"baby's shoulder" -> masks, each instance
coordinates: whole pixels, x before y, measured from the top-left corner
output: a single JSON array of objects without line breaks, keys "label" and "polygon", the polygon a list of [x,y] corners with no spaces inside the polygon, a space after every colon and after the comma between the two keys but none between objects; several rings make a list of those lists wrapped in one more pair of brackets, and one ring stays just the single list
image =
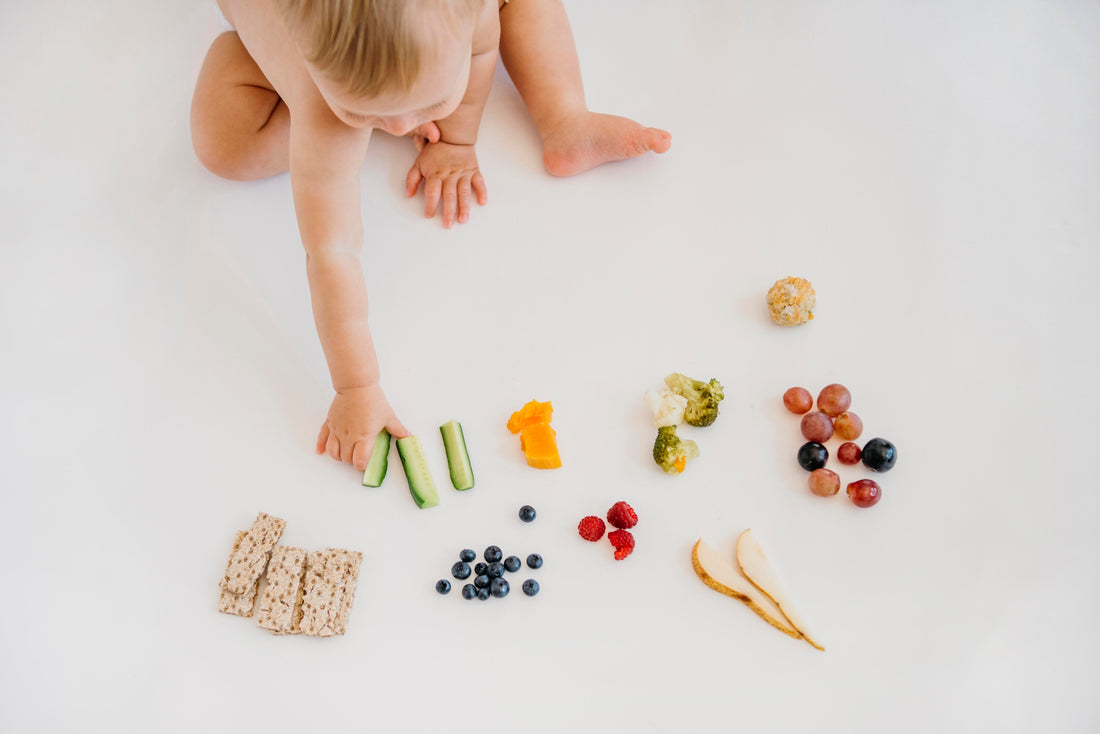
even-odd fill
[{"label": "baby's shoulder", "polygon": [[243,45],[281,99],[294,111],[315,102],[311,97],[319,97],[316,87],[308,73],[300,50],[291,37],[283,18],[272,0],[218,0],[219,7],[240,38]]},{"label": "baby's shoulder", "polygon": [[472,41],[472,53],[476,55],[485,53],[495,50],[499,47],[500,35],[500,26],[499,15],[502,4],[499,0],[485,0],[482,8],[475,23]]}]

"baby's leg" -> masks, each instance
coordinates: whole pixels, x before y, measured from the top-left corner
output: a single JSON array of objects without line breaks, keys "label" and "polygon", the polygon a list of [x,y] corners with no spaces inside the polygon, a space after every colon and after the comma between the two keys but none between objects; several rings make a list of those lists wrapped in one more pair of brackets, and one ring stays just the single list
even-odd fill
[{"label": "baby's leg", "polygon": [[208,51],[197,81],[191,107],[191,128],[193,147],[203,165],[216,175],[235,180],[253,180],[278,174],[288,169],[290,117],[288,109],[249,54],[233,30],[218,35]]},{"label": "baby's leg", "polygon": [[501,32],[500,50],[503,62],[538,127],[543,146],[544,164],[549,173],[559,176],[573,175],[607,162],[637,156],[649,151],[663,153],[670,147],[671,137],[666,131],[646,127],[626,118],[590,112],[586,106],[577,54],[567,16],[560,0],[511,0],[502,6],[500,14]]}]

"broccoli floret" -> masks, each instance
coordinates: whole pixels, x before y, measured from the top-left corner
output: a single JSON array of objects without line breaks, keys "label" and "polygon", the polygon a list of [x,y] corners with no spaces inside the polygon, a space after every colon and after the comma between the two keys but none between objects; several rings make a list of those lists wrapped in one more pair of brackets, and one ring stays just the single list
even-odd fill
[{"label": "broccoli floret", "polygon": [[688,459],[696,458],[700,453],[696,443],[692,440],[682,439],[676,435],[676,426],[663,426],[658,429],[658,433],[653,448],[653,457],[657,464],[667,473],[681,473],[684,469]]},{"label": "broccoli floret", "polygon": [[724,397],[723,387],[717,379],[712,379],[707,383],[696,380],[679,373],[673,373],[665,378],[665,383],[673,392],[686,398],[688,402],[685,411],[685,421],[690,425],[702,427],[713,424],[718,415],[718,404]]}]

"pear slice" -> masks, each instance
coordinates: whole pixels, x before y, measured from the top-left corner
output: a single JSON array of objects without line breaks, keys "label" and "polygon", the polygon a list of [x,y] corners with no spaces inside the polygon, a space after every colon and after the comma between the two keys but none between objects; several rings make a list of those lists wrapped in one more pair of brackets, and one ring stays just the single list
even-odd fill
[{"label": "pear slice", "polygon": [[700,539],[693,548],[692,561],[695,572],[706,585],[721,593],[739,600],[744,603],[772,626],[797,639],[802,637],[798,630],[789,623],[776,603],[739,573],[733,565],[722,558],[709,546]]},{"label": "pear slice", "polygon": [[799,632],[801,637],[818,650],[824,651],[824,647],[814,640],[807,631],[807,627],[794,608],[789,597],[784,591],[776,578],[773,570],[762,548],[750,529],[746,529],[739,537],[736,546],[736,557],[740,569],[749,580],[774,603],[785,617]]}]

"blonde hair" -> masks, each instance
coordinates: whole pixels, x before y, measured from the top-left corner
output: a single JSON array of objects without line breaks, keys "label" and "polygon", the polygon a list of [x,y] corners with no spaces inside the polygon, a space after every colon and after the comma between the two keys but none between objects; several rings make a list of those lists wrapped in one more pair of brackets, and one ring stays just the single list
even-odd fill
[{"label": "blonde hair", "polygon": [[372,96],[391,90],[409,91],[415,83],[426,58],[432,53],[433,31],[424,11],[430,11],[450,31],[456,33],[472,22],[484,0],[274,0],[292,33],[299,40],[307,60],[333,81],[344,85],[349,94]]}]

